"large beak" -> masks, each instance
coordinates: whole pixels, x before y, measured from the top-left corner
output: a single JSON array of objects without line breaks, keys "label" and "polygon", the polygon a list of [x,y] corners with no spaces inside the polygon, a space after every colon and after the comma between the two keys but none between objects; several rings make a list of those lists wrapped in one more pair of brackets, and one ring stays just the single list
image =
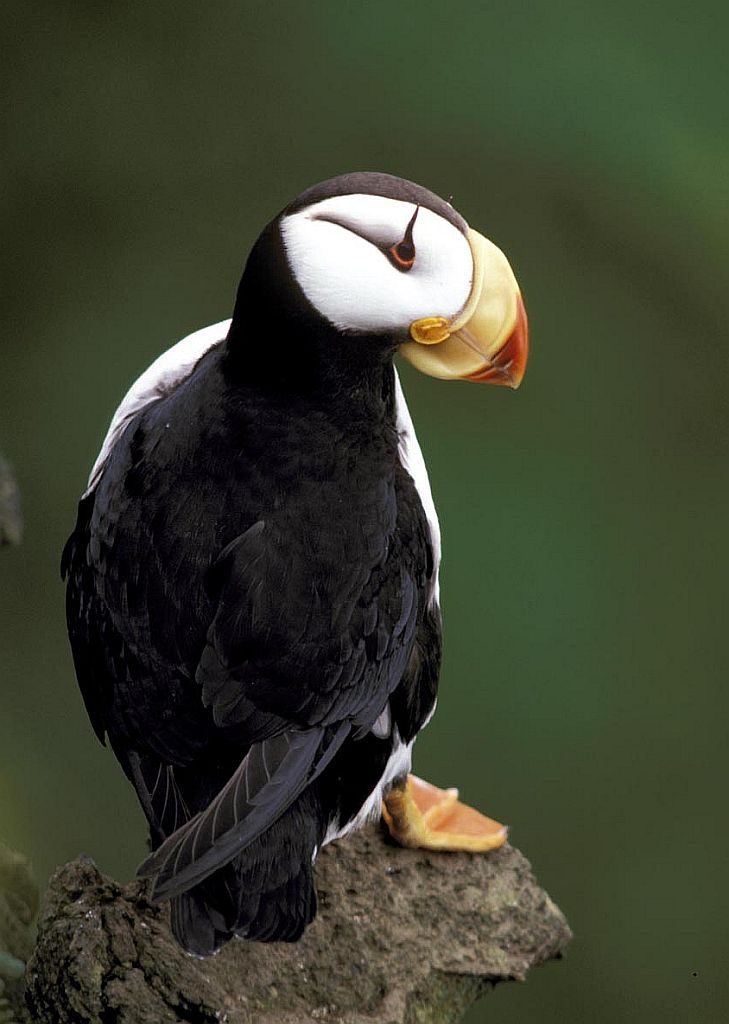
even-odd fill
[{"label": "large beak", "polygon": [[528,337],[527,316],[516,279],[506,258],[500,249],[477,232],[469,228],[467,238],[473,254],[474,268],[473,286],[468,300],[460,313],[450,320],[440,316],[427,317],[413,322],[410,326],[411,341],[402,345],[400,351],[420,371],[441,379],[463,379],[518,388],[524,375],[528,353]]}]

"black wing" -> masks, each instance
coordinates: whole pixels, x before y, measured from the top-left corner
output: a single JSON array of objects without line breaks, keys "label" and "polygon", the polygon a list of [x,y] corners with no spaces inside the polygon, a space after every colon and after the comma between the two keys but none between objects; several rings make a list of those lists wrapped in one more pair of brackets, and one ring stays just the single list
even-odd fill
[{"label": "black wing", "polygon": [[256,740],[237,769],[209,806],[180,828],[142,866],[139,873],[156,877],[155,894],[161,897],[176,895],[208,877],[265,831],[324,770],[350,734],[363,735],[373,726],[402,677],[412,650],[418,602],[414,577],[401,565],[358,570],[343,562],[337,603],[310,576],[321,562],[314,556],[299,566],[290,546],[286,553],[276,524],[260,521],[224,549],[210,577],[219,597],[197,673],[203,699],[219,729],[243,729],[247,738]]},{"label": "black wing", "polygon": [[216,726],[244,725],[255,735],[266,729],[271,715],[304,728],[347,720],[368,727],[380,714],[391,692],[400,680],[412,647],[418,608],[418,590],[415,570],[393,545],[384,545],[384,556],[373,565],[364,552],[340,550],[340,538],[322,537],[316,543],[290,535],[286,516],[258,522],[224,549],[209,576],[216,598],[215,611],[196,673],[205,706],[211,709]]},{"label": "black wing", "polygon": [[345,722],[335,729],[313,729],[302,732],[290,732],[253,744],[237,770],[209,806],[172,834],[139,868],[138,875],[155,877],[154,896],[160,898],[167,898],[181,893],[202,881],[246,847],[280,817],[310,783],[316,779],[331,761],[350,732],[350,724]]},{"label": "black wing", "polygon": [[[210,875],[274,822],[327,765],[347,736],[365,734],[376,720],[401,679],[411,653],[425,581],[423,523],[404,541],[394,532],[394,488],[374,490],[352,531],[324,522],[319,529],[282,508],[259,521],[228,543],[212,565],[206,564],[205,537],[187,542],[169,516],[162,526],[150,509],[181,506],[158,492],[163,476],[134,463],[144,457],[143,429],[136,426],[114,494],[116,509],[94,508],[94,494],[80,504],[78,528],[64,552],[64,570],[69,578],[69,626],[81,689],[97,734],[105,731],[137,790],[158,841],[170,837],[143,867],[144,873],[157,874],[159,894],[180,892]],[[219,759],[213,789],[186,801],[176,779],[218,746],[228,753]],[[100,501],[109,504],[111,467],[102,479]],[[146,501],[145,486],[157,488],[153,502]]]}]

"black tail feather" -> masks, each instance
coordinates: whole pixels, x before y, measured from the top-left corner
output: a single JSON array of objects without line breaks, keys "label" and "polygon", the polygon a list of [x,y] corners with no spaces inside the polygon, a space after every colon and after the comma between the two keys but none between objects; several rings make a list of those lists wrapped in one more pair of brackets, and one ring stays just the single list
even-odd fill
[{"label": "black tail feather", "polygon": [[204,901],[204,897],[195,890],[193,890],[171,899],[171,926],[173,934],[182,947],[188,952],[199,957],[206,957],[214,953],[231,938],[233,933],[216,927],[215,920],[220,921],[220,915]]},{"label": "black tail feather", "polygon": [[279,819],[295,802],[301,793],[318,778],[341,747],[351,730],[348,722],[336,726],[286,733],[252,745],[236,770],[209,805],[167,837],[139,867],[137,875],[155,877],[154,898],[168,898],[189,890],[235,859],[237,854],[270,833],[274,833]]},{"label": "black tail feather", "polygon": [[172,898],[172,929],[178,941],[188,952],[203,957],[213,953],[234,935],[253,941],[266,942],[296,942],[314,918],[317,904],[312,862],[315,850],[321,841],[320,828],[314,824],[318,816],[313,813],[310,797],[306,794],[266,832],[252,843],[230,863],[187,892]]}]

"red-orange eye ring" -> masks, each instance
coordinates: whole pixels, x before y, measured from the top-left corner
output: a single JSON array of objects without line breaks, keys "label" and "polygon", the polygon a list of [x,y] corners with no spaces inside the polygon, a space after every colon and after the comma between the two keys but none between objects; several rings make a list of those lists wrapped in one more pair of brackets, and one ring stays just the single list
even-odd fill
[{"label": "red-orange eye ring", "polygon": [[411,269],[415,261],[415,252],[413,244],[407,245],[403,240],[388,249],[387,251],[393,262],[399,269],[406,270]]},{"label": "red-orange eye ring", "polygon": [[407,271],[411,269],[415,262],[416,252],[413,240],[413,229],[420,208],[418,204],[406,228],[404,236],[401,240],[386,250],[386,253],[395,267],[402,271]]}]

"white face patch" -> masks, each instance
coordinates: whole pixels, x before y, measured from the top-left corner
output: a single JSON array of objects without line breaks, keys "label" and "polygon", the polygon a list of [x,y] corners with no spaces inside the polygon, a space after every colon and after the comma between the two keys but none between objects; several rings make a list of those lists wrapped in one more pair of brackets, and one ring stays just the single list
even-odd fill
[{"label": "white face patch", "polygon": [[375,195],[353,194],[329,198],[281,219],[282,237],[291,269],[306,298],[335,328],[352,333],[392,333],[406,337],[412,322],[425,317],[440,316],[451,320],[463,307],[469,298],[473,276],[473,259],[467,239],[454,225],[425,207],[420,207],[413,229],[415,259],[412,268],[404,272],[392,264],[385,251],[402,240],[416,204]]}]

